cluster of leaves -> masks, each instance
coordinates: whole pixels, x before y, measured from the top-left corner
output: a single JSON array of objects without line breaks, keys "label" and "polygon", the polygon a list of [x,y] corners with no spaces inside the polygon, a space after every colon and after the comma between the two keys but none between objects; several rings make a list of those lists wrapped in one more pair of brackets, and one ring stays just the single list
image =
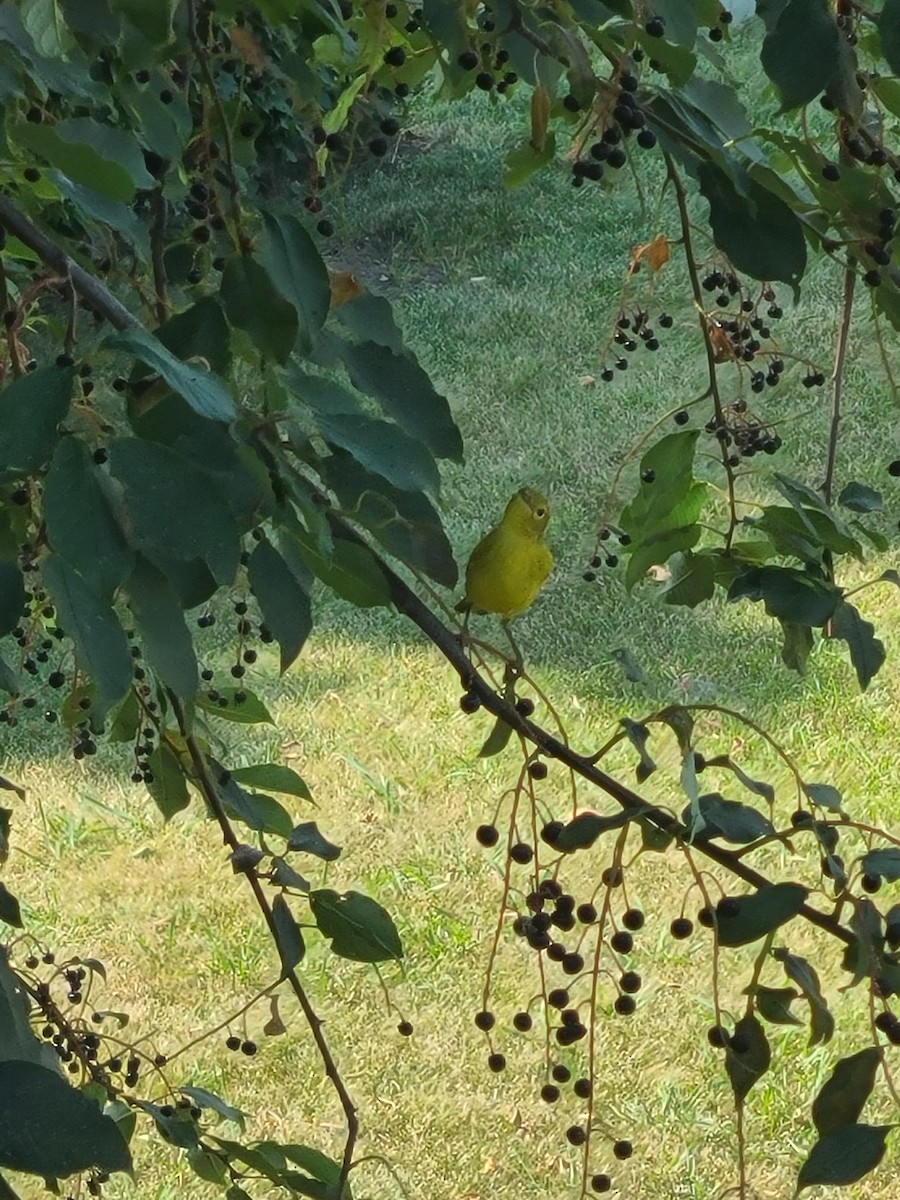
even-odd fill
[{"label": "cluster of leaves", "polygon": [[[697,548],[708,525],[709,487],[693,473],[699,430],[668,433],[642,457],[640,490],[621,513],[620,524],[629,539],[626,583],[633,587],[654,564],[670,564],[664,595],[666,603],[694,607],[710,598],[718,587],[732,600],[762,601],[766,612],[780,623],[784,637],[782,656],[788,666],[803,671],[813,643],[813,629],[829,626],[833,635],[846,641],[861,688],[865,689],[886,658],[883,643],[834,579],[835,566],[843,555],[862,561],[866,541],[879,550],[888,549],[885,536],[862,521],[861,515],[881,509],[883,500],[873,488],[857,483],[848,484],[836,500],[846,517],[811,488],[797,480],[775,472],[773,479],[782,503],[760,504],[758,514],[723,532],[719,543]],[[897,584],[893,571],[881,577]]]}]

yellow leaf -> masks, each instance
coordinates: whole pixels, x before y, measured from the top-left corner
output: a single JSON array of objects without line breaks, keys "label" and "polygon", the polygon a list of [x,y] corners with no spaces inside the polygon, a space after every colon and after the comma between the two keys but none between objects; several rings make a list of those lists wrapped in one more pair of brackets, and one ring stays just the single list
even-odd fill
[{"label": "yellow leaf", "polygon": [[631,273],[637,270],[641,262],[645,263],[651,271],[656,272],[669,261],[670,255],[668,239],[665,235],[659,234],[651,242],[637,246],[632,250],[631,267]]},{"label": "yellow leaf", "polygon": [[657,271],[669,261],[670,256],[668,240],[665,235],[660,234],[648,245],[646,256],[647,264],[652,271]]},{"label": "yellow leaf", "polygon": [[354,274],[347,271],[330,271],[329,275],[331,290],[331,307],[336,308],[361,295],[364,289]]}]

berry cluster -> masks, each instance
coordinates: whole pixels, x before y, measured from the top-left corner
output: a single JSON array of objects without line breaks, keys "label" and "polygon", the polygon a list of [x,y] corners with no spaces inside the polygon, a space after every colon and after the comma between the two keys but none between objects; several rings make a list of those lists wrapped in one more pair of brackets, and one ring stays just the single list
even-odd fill
[{"label": "berry cluster", "polygon": [[[743,459],[750,459],[760,452],[772,456],[782,447],[782,439],[773,429],[747,410],[746,401],[739,399],[722,411],[722,422],[713,417],[706,425],[707,431],[713,433],[720,444],[733,450],[728,459],[729,466],[737,467]],[[780,360],[775,360],[779,367],[779,374],[781,365]]]},{"label": "berry cluster", "polygon": [[[504,94],[518,82],[518,76],[516,72],[507,68],[510,53],[504,48],[497,48],[490,42],[484,42],[478,50],[470,48],[460,53],[457,59],[457,65],[466,73],[478,70],[474,80],[475,86],[482,91]],[[491,27],[487,32],[493,30],[493,23]]]},{"label": "berry cluster", "polygon": [[[607,550],[603,553],[598,552],[592,557],[589,568],[583,574],[583,579],[590,583],[597,579],[596,571],[604,566],[611,569],[617,567],[620,561],[614,550]],[[598,551],[600,543],[608,542],[613,533],[609,527],[605,526],[598,531]],[[618,545],[627,547],[631,541],[630,535],[621,531],[616,534]]]},{"label": "berry cluster", "polygon": [[[602,121],[603,127],[599,139],[591,144],[587,158],[580,157],[574,161],[572,168],[572,185],[580,188],[586,180],[599,181],[603,176],[605,167],[618,170],[627,163],[626,143],[636,133],[635,141],[642,149],[652,149],[657,141],[655,133],[647,125],[646,115],[634,95],[638,86],[638,77],[629,71],[624,71],[617,77],[613,108]],[[577,97],[570,93],[562,102],[569,112],[578,112],[581,106]]]},{"label": "berry cluster", "polygon": [[[544,1077],[539,1088],[540,1099],[549,1106],[563,1103],[569,1114],[562,1131],[567,1143],[581,1151],[590,1188],[599,1194],[613,1188],[612,1175],[592,1168],[599,1136],[610,1141],[613,1158],[623,1162],[634,1154],[631,1140],[608,1137],[594,1110],[595,1064],[591,1059],[581,1071],[560,1060],[558,1054],[585,1042],[602,1009],[626,1018],[635,1013],[643,979],[628,960],[635,950],[636,937],[646,926],[645,912],[628,901],[624,871],[618,860],[604,870],[593,894],[580,900],[563,886],[556,870],[538,862],[542,845],[554,851],[565,826],[561,821],[549,820],[541,827],[538,847],[513,837],[507,853],[513,865],[531,864],[531,884],[512,922],[512,933],[541,959],[543,1024],[549,1039]],[[489,1038],[488,1069],[496,1074],[506,1070],[507,1056],[497,1045],[498,1017],[487,1005],[474,1015],[475,1026]],[[509,1022],[516,1034],[527,1034],[536,1026],[531,1002],[513,1013]],[[482,824],[476,831],[476,840],[485,847],[497,846],[500,834],[495,824]],[[565,1085],[584,1106],[577,1115],[564,1100]],[[546,764],[540,758],[529,763],[528,777],[532,780],[531,765],[543,768],[538,777],[546,775]],[[614,899],[622,897],[620,917],[613,914]],[[605,986],[597,986],[608,978],[612,983],[611,1004]]]},{"label": "berry cluster", "polygon": [[[615,347],[626,354],[632,354],[641,346],[649,352],[657,351],[661,344],[656,329],[651,323],[649,313],[639,308],[629,314],[622,311],[616,319],[612,342]],[[620,352],[614,360],[614,369],[607,364],[602,367],[599,377],[605,382],[611,382],[615,377],[615,371],[625,371],[628,367],[628,359]],[[673,317],[664,311],[659,316],[657,322],[661,329],[670,329],[673,324]]]}]

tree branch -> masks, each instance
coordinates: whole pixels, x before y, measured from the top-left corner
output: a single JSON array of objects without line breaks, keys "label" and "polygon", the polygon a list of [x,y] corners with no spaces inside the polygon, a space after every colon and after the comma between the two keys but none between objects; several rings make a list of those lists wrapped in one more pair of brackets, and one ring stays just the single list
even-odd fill
[{"label": "tree branch", "polygon": [[38,255],[44,263],[52,267],[62,276],[68,276],[75,290],[87,303],[116,329],[141,327],[142,323],[95,277],[85,270],[51,239],[41,231],[5,196],[0,193],[0,224]]}]

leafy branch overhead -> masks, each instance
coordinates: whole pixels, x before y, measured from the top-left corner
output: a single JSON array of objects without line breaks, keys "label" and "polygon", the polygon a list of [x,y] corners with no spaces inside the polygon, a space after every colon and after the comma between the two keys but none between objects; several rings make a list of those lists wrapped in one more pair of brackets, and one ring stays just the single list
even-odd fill
[{"label": "leafy branch overhead", "polygon": [[[740,1116],[774,1061],[766,1026],[809,1027],[809,1045],[829,1044],[836,1022],[812,964],[789,947],[802,921],[839,946],[841,970],[868,990],[872,1043],[840,1059],[811,1105],[816,1139],[797,1169],[797,1189],[858,1181],[882,1161],[889,1128],[862,1119],[899,1029],[889,1001],[900,992],[900,915],[871,898],[900,875],[897,840],[854,819],[834,784],[807,782],[786,750],[750,720],[717,705],[675,705],[623,722],[605,746],[579,752],[513,639],[513,657],[477,638],[452,607],[460,573],[444,520],[441,470],[464,459],[454,406],[406,343],[390,303],[328,253],[341,179],[398,153],[407,100],[480,94],[512,109],[500,170],[506,187],[527,187],[539,171],[564,172],[604,210],[606,191],[632,167],[649,228],[622,262],[623,288],[589,386],[612,383],[674,323],[658,297],[691,314],[705,387],[692,397],[668,374],[660,419],[616,467],[585,579],[620,566],[628,593],[655,578],[669,607],[757,601],[780,631],[783,664],[805,671],[818,636],[842,640],[863,691],[885,665],[886,649],[858,596],[900,576],[884,564],[886,502],[875,482],[848,478],[839,452],[848,408],[847,351],[864,306],[889,373],[885,335],[900,329],[894,245],[900,156],[891,139],[900,108],[900,0],[869,7],[850,0],[758,0],[756,22],[742,28],[720,0],[600,0],[558,5],[263,0],[248,8],[227,0],[92,0],[91,5],[25,0],[0,5],[0,80],[6,173],[0,187],[0,693],[0,730],[41,719],[62,729],[77,763],[118,748],[166,822],[198,802],[225,847],[224,868],[248,889],[271,943],[269,984],[220,1025],[228,1050],[255,1055],[255,1040],[226,1030],[255,1003],[269,1004],[266,1038],[283,1034],[282,996],[301,1014],[341,1114],[344,1144],[336,1157],[307,1145],[219,1137],[214,1122],[244,1127],[244,1113],[204,1087],[179,1083],[168,1054],[125,1040],[126,1013],[90,1007],[92,990],[109,986],[103,962],[27,951],[29,903],[0,884],[0,919],[23,939],[0,954],[0,1168],[56,1181],[77,1173],[95,1195],[113,1172],[131,1172],[141,1124],[232,1200],[269,1187],[321,1200],[349,1200],[361,1162],[357,1108],[304,974],[314,953],[386,969],[405,954],[396,922],[379,900],[340,877],[342,858],[302,774],[255,747],[279,714],[255,682],[270,644],[283,677],[315,631],[325,592],[362,609],[392,609],[436,646],[462,682],[462,711],[492,717],[482,757],[518,750],[522,763],[504,797],[510,828],[482,822],[476,840],[504,854],[502,902],[477,1029],[492,1036],[491,986],[501,935],[535,952],[546,1035],[542,1101],[555,1105],[570,1068],[549,1056],[579,1046],[588,1061],[573,1090],[587,1113],[565,1135],[581,1156],[581,1195],[610,1190],[596,1101],[598,1021],[635,1015],[644,983],[631,957],[646,916],[626,890],[648,855],[671,852],[689,873],[684,903],[668,932],[679,943],[694,935],[689,896],[709,937],[714,1019],[709,1031]],[[840,297],[833,357],[824,363],[779,339],[784,307],[806,290],[812,268],[832,275]],[[771,403],[772,394],[829,410],[821,468],[808,480],[758,469],[803,427]],[[774,755],[797,800],[785,818],[782,785],[739,764],[748,729]],[[728,56],[749,51],[773,87],[767,99],[748,92]],[[580,904],[566,882],[575,855],[607,856]],[[213,629],[227,612],[235,650],[224,673],[210,666]],[[623,742],[636,751],[635,790],[601,761]],[[771,879],[772,850],[811,862],[802,880]],[[553,560],[541,542],[526,592],[533,599]],[[9,855],[13,809],[0,808],[0,867]],[[742,1118],[737,1137],[741,1196],[748,1194]],[[564,805],[547,782],[551,768],[566,780]],[[491,1040],[488,1069],[503,1072],[506,1057]],[[613,1157],[631,1159],[631,1141],[616,1139]],[[484,606],[507,621],[522,605]],[[530,1031],[534,1014],[520,1010],[512,1027]]]}]

